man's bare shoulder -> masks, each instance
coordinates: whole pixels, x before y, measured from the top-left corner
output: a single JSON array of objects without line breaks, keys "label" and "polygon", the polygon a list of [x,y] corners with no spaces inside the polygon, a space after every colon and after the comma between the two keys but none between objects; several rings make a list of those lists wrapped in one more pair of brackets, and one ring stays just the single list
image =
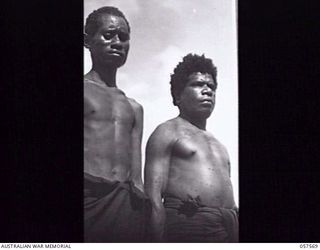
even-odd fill
[{"label": "man's bare shoulder", "polygon": [[206,136],[211,143],[212,144],[213,144],[225,153],[225,155],[229,157],[228,151],[225,145],[218,140],[211,132],[206,131]]},{"label": "man's bare shoulder", "polygon": [[85,77],[83,79],[83,84],[84,90],[88,85],[89,84],[93,82]]},{"label": "man's bare shoulder", "polygon": [[178,136],[177,134],[178,128],[179,124],[178,126],[177,118],[174,118],[158,125],[151,135],[149,139],[149,142],[158,141],[158,142],[169,143],[176,140]]},{"label": "man's bare shoulder", "polygon": [[84,103],[84,113],[86,114],[91,113],[88,111],[92,110],[88,107],[91,106],[92,106],[92,100],[91,100],[92,98],[90,94],[89,86],[90,84],[90,80],[85,77],[84,76],[83,83],[83,87]]},{"label": "man's bare shoulder", "polygon": [[226,147],[214,136],[211,132],[207,131],[206,130],[206,134],[207,138],[209,138],[212,142],[216,142],[215,143],[220,145],[220,146],[226,150]]},{"label": "man's bare shoulder", "polygon": [[159,132],[163,133],[168,132],[173,133],[171,132],[177,131],[175,130],[179,127],[178,126],[177,118],[173,118],[173,119],[168,120],[164,122],[157,126],[157,127],[154,132],[158,132],[159,134]]},{"label": "man's bare shoulder", "polygon": [[85,76],[84,74],[83,80],[84,84],[91,83],[95,83],[95,81],[90,78],[88,74],[86,74]]},{"label": "man's bare shoulder", "polygon": [[140,131],[142,134],[143,124],[143,109],[142,105],[137,102],[137,101],[132,98],[126,97],[130,105],[131,106],[134,113],[135,119],[135,126],[139,128],[140,128],[141,131]]},{"label": "man's bare shoulder", "polygon": [[135,112],[143,113],[143,109],[142,105],[135,100],[135,99],[127,97],[128,101],[132,107]]},{"label": "man's bare shoulder", "polygon": [[101,86],[102,85],[97,82],[93,80],[86,77],[84,77],[83,80],[83,86],[84,94],[89,93],[93,90],[97,89],[97,86],[100,90]]}]

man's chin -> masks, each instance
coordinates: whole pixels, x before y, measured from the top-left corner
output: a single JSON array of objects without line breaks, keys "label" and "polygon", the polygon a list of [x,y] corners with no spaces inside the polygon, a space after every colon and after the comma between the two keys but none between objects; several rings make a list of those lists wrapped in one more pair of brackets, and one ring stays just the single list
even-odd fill
[{"label": "man's chin", "polygon": [[109,66],[118,68],[124,65],[126,61],[126,60],[121,57],[114,57],[114,58],[106,60],[105,63],[105,64]]},{"label": "man's chin", "polygon": [[203,111],[199,112],[199,116],[200,116],[205,119],[209,118],[211,115],[213,111],[214,110],[209,109],[211,110],[207,109],[209,110],[201,110]]}]

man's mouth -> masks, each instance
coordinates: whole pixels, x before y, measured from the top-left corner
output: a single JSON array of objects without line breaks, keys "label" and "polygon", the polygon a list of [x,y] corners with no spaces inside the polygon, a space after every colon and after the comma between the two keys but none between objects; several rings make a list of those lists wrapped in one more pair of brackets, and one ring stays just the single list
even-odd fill
[{"label": "man's mouth", "polygon": [[213,104],[213,101],[210,99],[205,99],[200,102],[202,103],[206,103]]},{"label": "man's mouth", "polygon": [[109,52],[110,55],[121,56],[122,57],[124,55],[123,52],[117,51],[118,50],[114,50]]}]

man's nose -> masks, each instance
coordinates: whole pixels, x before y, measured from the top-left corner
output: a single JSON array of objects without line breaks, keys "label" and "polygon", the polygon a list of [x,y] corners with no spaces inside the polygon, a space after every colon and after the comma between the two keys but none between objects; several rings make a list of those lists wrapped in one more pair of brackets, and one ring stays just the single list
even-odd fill
[{"label": "man's nose", "polygon": [[123,47],[122,41],[120,39],[118,35],[115,35],[112,39],[111,43],[111,47],[115,49],[122,49]]},{"label": "man's nose", "polygon": [[205,95],[207,95],[211,97],[213,95],[213,91],[210,87],[206,86],[205,85],[202,91],[202,94]]}]

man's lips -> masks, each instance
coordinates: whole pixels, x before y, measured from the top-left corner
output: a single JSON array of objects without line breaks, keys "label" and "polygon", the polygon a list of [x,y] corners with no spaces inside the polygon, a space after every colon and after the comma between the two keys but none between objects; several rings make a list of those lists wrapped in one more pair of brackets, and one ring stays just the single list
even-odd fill
[{"label": "man's lips", "polygon": [[213,101],[210,99],[204,99],[200,101],[202,102],[200,103],[208,103],[213,104]]},{"label": "man's lips", "polygon": [[120,51],[114,50],[109,52],[108,53],[108,54],[113,55],[120,56],[124,56],[124,53]]}]

